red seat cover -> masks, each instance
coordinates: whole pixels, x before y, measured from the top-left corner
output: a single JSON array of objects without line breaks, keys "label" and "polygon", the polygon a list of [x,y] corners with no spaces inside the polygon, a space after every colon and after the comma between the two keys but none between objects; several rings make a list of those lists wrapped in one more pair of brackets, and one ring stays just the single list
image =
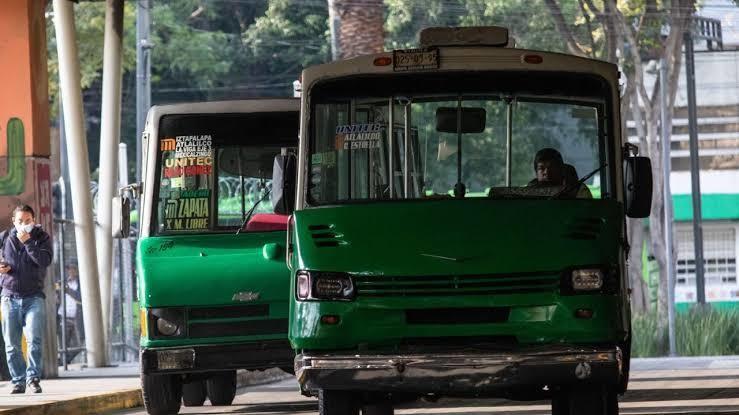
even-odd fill
[{"label": "red seat cover", "polygon": [[289,215],[273,214],[254,214],[244,229],[248,231],[258,232],[263,231],[272,231],[287,230],[287,226]]}]

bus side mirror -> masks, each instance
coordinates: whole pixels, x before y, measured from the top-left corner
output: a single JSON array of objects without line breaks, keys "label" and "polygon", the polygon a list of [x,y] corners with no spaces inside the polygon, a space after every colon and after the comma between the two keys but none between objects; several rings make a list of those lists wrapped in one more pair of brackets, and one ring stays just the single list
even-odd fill
[{"label": "bus side mirror", "polygon": [[112,234],[113,238],[121,239],[126,238],[130,235],[130,216],[131,210],[129,197],[125,196],[117,196],[113,198],[112,209]]},{"label": "bus side mirror", "polygon": [[271,198],[274,212],[278,214],[289,215],[294,211],[295,205],[297,162],[296,156],[292,154],[282,154],[275,157],[273,167]]},{"label": "bus side mirror", "polygon": [[652,199],[653,183],[652,177],[651,162],[648,157],[640,157],[634,156],[625,158],[624,167],[624,186],[626,215],[632,218],[645,218],[650,215]]}]

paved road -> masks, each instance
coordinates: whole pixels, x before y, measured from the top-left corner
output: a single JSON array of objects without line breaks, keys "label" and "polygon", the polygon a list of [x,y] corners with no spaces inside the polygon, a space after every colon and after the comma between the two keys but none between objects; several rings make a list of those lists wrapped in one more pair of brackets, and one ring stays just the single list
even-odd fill
[{"label": "paved road", "polygon": [[[739,359],[641,359],[634,363],[629,392],[620,400],[621,414],[682,414],[686,415],[739,414]],[[240,390],[232,407],[213,407],[208,404],[199,408],[183,408],[182,414],[259,414],[264,415],[317,414],[317,400],[302,397],[297,391],[297,386],[292,380]],[[419,402],[396,409],[396,414],[480,415],[484,414],[515,415],[542,415],[550,413],[549,402],[516,402],[501,400],[469,400],[443,399],[435,403]],[[116,412],[116,415],[144,415],[144,410]]]}]

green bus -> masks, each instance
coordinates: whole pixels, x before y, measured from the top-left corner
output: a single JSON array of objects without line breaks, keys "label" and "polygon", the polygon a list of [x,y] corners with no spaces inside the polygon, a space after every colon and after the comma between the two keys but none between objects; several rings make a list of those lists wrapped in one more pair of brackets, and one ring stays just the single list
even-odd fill
[{"label": "green bus", "polygon": [[143,158],[139,237],[136,259],[141,322],[140,358],[142,387],[145,406],[149,414],[177,414],[183,401],[186,406],[202,406],[207,396],[212,405],[230,405],[236,394],[236,369],[262,370],[276,366],[292,373],[294,354],[287,340],[289,275],[284,259],[287,216],[273,212],[272,174],[275,156],[296,146],[299,123],[299,100],[288,98],[153,106],[149,112],[143,139]]},{"label": "green bus", "polygon": [[[651,165],[632,145],[623,146],[619,108],[619,71],[614,64],[566,55],[511,48],[506,28],[479,28],[430,28],[421,33],[420,48],[358,57],[307,68],[302,75],[301,128],[296,183],[289,174],[276,185],[296,192],[294,211],[288,224],[287,261],[291,272],[289,340],[296,351],[295,370],[303,394],[319,397],[320,415],[393,414],[395,403],[417,398],[436,399],[443,396],[551,399],[554,414],[618,414],[617,395],[627,389],[631,330],[626,259],[628,251],[625,217],[647,217],[651,206]],[[560,155],[560,179],[536,181],[534,158],[541,151]],[[278,159],[289,166],[289,156]]]}]

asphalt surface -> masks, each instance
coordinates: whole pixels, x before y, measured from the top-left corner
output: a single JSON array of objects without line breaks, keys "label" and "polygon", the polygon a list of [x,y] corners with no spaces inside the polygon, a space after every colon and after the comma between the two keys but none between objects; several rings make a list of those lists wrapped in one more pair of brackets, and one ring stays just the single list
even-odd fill
[{"label": "asphalt surface", "polygon": [[[686,415],[739,414],[739,356],[723,358],[634,359],[632,369],[632,377],[627,394],[620,398],[620,414],[681,414]],[[300,396],[295,380],[291,379],[277,383],[241,389],[233,405],[226,407],[213,407],[206,401],[205,406],[194,408],[182,408],[181,414],[259,414],[263,415],[318,414],[317,400]],[[519,402],[495,399],[442,399],[434,403],[421,401],[396,408],[395,414],[433,414],[456,415],[507,414],[514,415],[542,415],[550,413],[549,401]],[[117,415],[147,414],[143,409],[113,412]]]}]

